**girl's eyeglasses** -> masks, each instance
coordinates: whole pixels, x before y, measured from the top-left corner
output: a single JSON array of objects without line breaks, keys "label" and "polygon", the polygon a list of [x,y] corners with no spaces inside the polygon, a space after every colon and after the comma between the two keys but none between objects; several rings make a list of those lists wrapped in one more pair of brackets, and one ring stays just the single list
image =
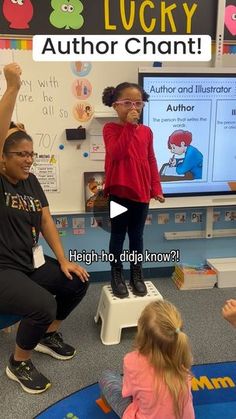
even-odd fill
[{"label": "girl's eyeglasses", "polygon": [[142,109],[144,107],[145,103],[146,102],[140,101],[123,100],[119,100],[115,102],[115,104],[119,104],[123,105],[126,109],[132,109],[130,108],[135,107],[137,109]]},{"label": "girl's eyeglasses", "polygon": [[6,154],[14,154],[18,157],[23,158],[21,159],[28,158],[35,159],[38,155],[37,153],[24,151],[7,151]]}]

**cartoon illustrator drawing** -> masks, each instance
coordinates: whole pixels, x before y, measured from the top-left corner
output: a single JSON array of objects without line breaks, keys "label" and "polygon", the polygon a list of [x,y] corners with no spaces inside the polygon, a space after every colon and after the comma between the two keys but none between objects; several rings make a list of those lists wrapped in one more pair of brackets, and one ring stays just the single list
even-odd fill
[{"label": "cartoon illustrator drawing", "polygon": [[[192,139],[192,133],[188,131],[176,130],[169,136],[168,143],[168,147],[173,155],[169,162],[169,167],[175,167],[177,175],[183,175],[190,171],[193,179],[202,179],[203,154],[195,147],[191,145]],[[182,158],[176,158],[176,156],[183,156]]]}]

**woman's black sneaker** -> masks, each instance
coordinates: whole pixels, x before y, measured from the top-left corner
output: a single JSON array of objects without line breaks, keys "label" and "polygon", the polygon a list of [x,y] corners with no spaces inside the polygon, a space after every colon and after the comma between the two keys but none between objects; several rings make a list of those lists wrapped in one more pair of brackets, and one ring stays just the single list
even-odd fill
[{"label": "woman's black sneaker", "polygon": [[6,369],[6,373],[9,378],[19,383],[25,392],[32,394],[38,394],[43,392],[47,390],[51,385],[50,381],[35,368],[30,359],[25,361],[15,361],[12,354],[9,360],[9,363]]},{"label": "woman's black sneaker", "polygon": [[70,359],[76,354],[76,350],[71,346],[67,344],[63,341],[62,334],[57,332],[47,334],[43,337],[35,348],[36,351],[44,353],[50,355],[55,358],[61,360],[66,360]]}]

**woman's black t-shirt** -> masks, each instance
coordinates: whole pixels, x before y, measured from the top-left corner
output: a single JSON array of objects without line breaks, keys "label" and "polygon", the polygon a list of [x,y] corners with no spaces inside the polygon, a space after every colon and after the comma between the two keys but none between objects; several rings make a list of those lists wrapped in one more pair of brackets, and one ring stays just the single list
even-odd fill
[{"label": "woman's black t-shirt", "polygon": [[25,272],[29,272],[33,270],[32,248],[34,244],[33,232],[32,229],[35,229],[36,235],[36,241],[38,241],[39,234],[41,227],[42,207],[48,206],[48,201],[36,177],[30,173],[28,179],[20,181],[16,184],[12,184],[2,175],[0,175],[0,269],[4,269],[11,268],[20,270]]}]

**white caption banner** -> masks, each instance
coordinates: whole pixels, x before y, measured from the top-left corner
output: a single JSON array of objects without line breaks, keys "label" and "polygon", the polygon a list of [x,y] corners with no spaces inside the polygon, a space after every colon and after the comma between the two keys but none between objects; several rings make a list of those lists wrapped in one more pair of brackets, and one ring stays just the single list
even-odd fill
[{"label": "white caption banner", "polygon": [[76,61],[80,60],[93,61],[188,61],[209,61],[211,58],[211,37],[207,35],[104,35],[88,35],[84,36],[64,35],[35,35],[33,38],[33,59],[36,61]]}]

